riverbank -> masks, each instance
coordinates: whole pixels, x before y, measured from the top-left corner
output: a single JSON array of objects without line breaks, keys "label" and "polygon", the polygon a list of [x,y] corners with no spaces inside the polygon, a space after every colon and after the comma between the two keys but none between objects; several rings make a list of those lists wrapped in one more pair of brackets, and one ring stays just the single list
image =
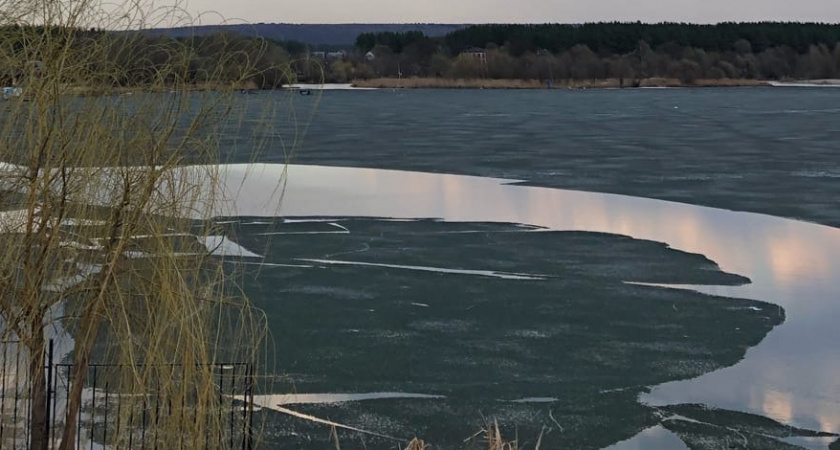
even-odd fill
[{"label": "riverbank", "polygon": [[[549,86],[547,82],[539,80],[509,79],[465,79],[423,78],[413,77],[411,78],[378,78],[363,80],[354,80],[351,86],[359,88],[370,88],[391,89],[395,88],[418,89],[545,89]],[[749,79],[700,79],[687,83],[678,79],[666,78],[650,78],[642,80],[638,86],[634,86],[632,80],[621,80],[617,78],[608,79],[580,80],[557,80],[551,84],[551,88],[558,89],[599,89],[629,87],[735,87],[769,86],[769,81]]]},{"label": "riverbank", "polygon": [[123,86],[92,86],[68,85],[62,86],[62,94],[77,97],[98,97],[118,95],[131,95],[137,93],[160,93],[183,92],[221,92],[228,91],[257,90],[251,87],[235,86],[224,84],[202,83],[204,84],[187,84],[176,86],[165,85]]}]

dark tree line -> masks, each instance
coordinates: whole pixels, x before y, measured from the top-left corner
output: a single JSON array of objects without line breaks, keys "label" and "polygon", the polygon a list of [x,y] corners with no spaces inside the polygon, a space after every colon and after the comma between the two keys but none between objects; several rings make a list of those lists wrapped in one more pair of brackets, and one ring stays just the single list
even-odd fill
[{"label": "dark tree line", "polygon": [[570,49],[576,45],[584,45],[599,53],[623,54],[635,50],[639,41],[645,41],[654,48],[668,43],[709,51],[732,51],[736,42],[743,40],[750,42],[754,51],[761,52],[770,48],[787,46],[800,53],[807,52],[812,45],[840,43],[840,25],[809,23],[785,23],[765,22],[761,23],[724,23],[712,25],[703,25],[676,23],[646,24],[640,23],[598,23],[578,25],[545,24],[541,25],[477,25],[450,33],[444,38],[445,44],[455,54],[469,47],[484,47],[489,44],[508,45],[513,56],[520,56],[525,53],[546,50],[555,53]]},{"label": "dark tree line", "polygon": [[[356,43],[357,53],[351,59],[354,72],[359,77],[384,77],[407,76],[462,78],[503,78],[577,80],[615,78],[633,83],[646,78],[671,78],[689,82],[699,79],[809,79],[840,78],[840,25],[781,23],[726,23],[714,25],[616,23],[578,25],[479,25],[455,31],[442,38],[431,38],[418,33],[381,33],[360,35]],[[372,50],[376,59],[367,62],[361,55]]]}]

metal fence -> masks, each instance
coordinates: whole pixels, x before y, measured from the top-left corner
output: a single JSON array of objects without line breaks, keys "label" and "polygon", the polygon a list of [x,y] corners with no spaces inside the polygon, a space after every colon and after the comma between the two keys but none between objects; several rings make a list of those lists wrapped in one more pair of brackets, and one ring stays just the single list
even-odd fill
[{"label": "metal fence", "polygon": [[19,352],[20,346],[18,341],[0,341],[0,357],[3,357],[0,361],[0,447],[6,449],[10,444],[17,444],[22,438],[28,447],[29,402],[26,390],[28,384],[24,378],[18,375],[27,371],[26,365],[27,359]]},{"label": "metal fence", "polygon": [[[146,370],[158,371],[176,379],[182,371],[180,365],[155,366],[103,364],[91,364],[88,370],[76,426],[76,449],[101,450],[155,450],[166,440],[171,449],[173,439],[178,440],[180,447],[213,449],[222,448],[249,450],[253,448],[253,413],[254,377],[253,365],[249,363],[219,363],[201,368],[212,373],[218,403],[213,403],[213,413],[199,415],[186,386],[174,404],[171,396],[163,396],[157,386],[136,386],[133,374]],[[17,342],[0,342],[2,358],[0,371],[0,447],[25,450],[30,448],[32,395],[27,378],[28,364]],[[68,397],[75,384],[73,364],[53,364],[53,343],[49,342],[44,369],[47,382],[46,427],[43,431],[50,448],[55,448],[62,437]],[[195,427],[203,428],[203,442],[184,442],[188,435],[195,436]],[[166,429],[165,437],[157,431]]]}]

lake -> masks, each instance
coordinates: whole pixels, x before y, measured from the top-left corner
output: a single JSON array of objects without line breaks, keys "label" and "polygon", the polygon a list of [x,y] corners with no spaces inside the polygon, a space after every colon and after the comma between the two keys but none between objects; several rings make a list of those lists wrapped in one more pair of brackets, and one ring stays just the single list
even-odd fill
[{"label": "lake", "polygon": [[[840,139],[840,91],[828,89],[743,89],[540,92],[419,91],[326,92],[317,105],[310,98],[294,99],[298,125],[280,121],[260,162],[286,162],[288,154],[277,149],[310,124],[291,162],[322,166],[291,166],[280,215],[264,208],[281,176],[281,166],[261,166],[242,188],[240,167],[228,168],[237,211],[221,221],[238,244],[265,257],[228,262],[251,279],[245,289],[267,314],[275,347],[270,356],[273,376],[262,398],[268,444],[316,448],[329,442],[323,426],[289,416],[289,412],[311,415],[374,434],[346,431],[341,441],[382,445],[417,435],[446,448],[457,447],[493,418],[532,445],[541,430],[552,447],[573,448],[714,448],[748,442],[766,448],[826,448],[840,428],[837,340],[838,288],[833,276],[840,261],[840,233],[836,228],[726,209],[763,213],[837,226],[840,165],[835,157]],[[351,166],[476,175],[480,177],[334,168]],[[230,145],[247,143],[254,130],[246,121]],[[258,101],[244,98],[240,104],[245,118]],[[630,196],[655,198],[724,209],[707,208]],[[246,162],[245,155],[230,153],[225,160]]]},{"label": "lake", "polygon": [[[228,134],[227,149],[251,149],[249,139],[268,140],[259,162],[286,162],[297,135],[299,147],[290,160],[297,164],[381,168],[483,176],[523,180],[534,185],[640,196],[797,218],[840,227],[840,208],[836,207],[840,192],[840,160],[836,156],[840,146],[840,88],[734,88],[730,89],[685,89],[514,91],[447,90],[439,91],[325,91],[322,97],[274,94],[264,94],[279,107],[271,130],[262,130],[259,115],[265,111],[266,96],[243,96],[238,112],[245,120]],[[252,155],[234,150],[223,155],[225,162],[249,162]],[[294,117],[288,112],[288,101],[293,102]]]},{"label": "lake", "polygon": [[[218,200],[212,211],[192,210],[194,220],[214,216],[214,234],[200,241],[222,258],[231,277],[264,313],[269,331],[256,400],[262,440],[266,448],[325,448],[333,426],[345,448],[394,448],[417,436],[441,448],[482,448],[482,430],[495,423],[522,447],[604,449],[829,448],[840,433],[840,360],[837,353],[840,286],[834,277],[840,266],[840,160],[840,89],[754,88],[566,91],[329,91],[311,97],[276,91],[235,98],[232,121],[223,123],[221,165],[210,167],[223,181],[200,191]],[[176,168],[176,178],[200,180],[209,167]],[[5,228],[19,224],[20,215],[11,210],[0,217]],[[118,99],[127,105],[149,97],[137,95]]]}]

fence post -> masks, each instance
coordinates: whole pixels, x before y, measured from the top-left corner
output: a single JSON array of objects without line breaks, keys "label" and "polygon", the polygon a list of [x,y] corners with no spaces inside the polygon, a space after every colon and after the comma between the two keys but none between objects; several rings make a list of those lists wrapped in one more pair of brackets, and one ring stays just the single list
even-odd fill
[{"label": "fence post", "polygon": [[250,432],[249,428],[248,407],[248,397],[250,390],[250,380],[251,370],[250,366],[246,364],[245,366],[245,372],[243,378],[243,403],[242,407],[243,431],[241,446],[242,450],[247,450],[249,436]]},{"label": "fence post", "polygon": [[52,386],[53,372],[54,340],[50,339],[48,344],[48,348],[46,366],[47,377],[46,382],[46,396],[44,428],[43,433],[44,441],[49,449],[50,445],[51,415],[51,404],[55,401]]},{"label": "fence post", "polygon": [[246,401],[248,402],[248,411],[249,415],[248,422],[247,445],[247,450],[253,450],[253,431],[254,409],[255,372],[255,367],[254,363],[249,364],[250,370],[248,385],[248,393]]}]

